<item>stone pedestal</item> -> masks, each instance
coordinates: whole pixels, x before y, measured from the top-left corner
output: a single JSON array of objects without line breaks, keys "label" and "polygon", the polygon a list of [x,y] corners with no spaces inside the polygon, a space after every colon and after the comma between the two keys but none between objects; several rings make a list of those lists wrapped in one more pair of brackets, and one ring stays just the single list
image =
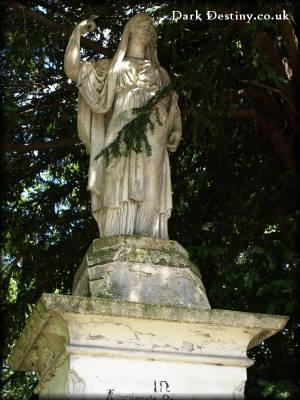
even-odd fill
[{"label": "stone pedestal", "polygon": [[282,329],[287,321],[286,317],[218,310],[166,305],[155,305],[106,299],[44,294],[40,299],[10,357],[9,364],[15,370],[35,370],[40,380],[35,392],[40,394],[40,398],[64,398],[125,399],[168,399],[185,398],[242,399],[246,377],[246,369],[254,363],[247,356],[247,350]]},{"label": "stone pedestal", "polygon": [[84,257],[82,262],[75,275],[72,294],[76,296],[108,298],[112,299],[154,304],[164,304],[190,306],[196,306],[206,309],[210,307],[199,269],[189,259],[188,253],[178,242],[148,237],[129,235],[116,235],[109,237],[94,240]]},{"label": "stone pedestal", "polygon": [[286,317],[217,310],[211,310],[198,268],[190,262],[187,251],[177,242],[138,236],[119,235],[95,240],[87,252],[75,276],[72,296],[44,294],[40,299],[10,357],[9,364],[15,370],[34,370],[38,373],[39,383],[35,390],[43,398],[67,398],[72,397],[102,399],[162,399],[189,398],[234,399],[243,398],[247,367],[252,365],[253,361],[247,357],[247,350],[282,329],[287,321]]}]

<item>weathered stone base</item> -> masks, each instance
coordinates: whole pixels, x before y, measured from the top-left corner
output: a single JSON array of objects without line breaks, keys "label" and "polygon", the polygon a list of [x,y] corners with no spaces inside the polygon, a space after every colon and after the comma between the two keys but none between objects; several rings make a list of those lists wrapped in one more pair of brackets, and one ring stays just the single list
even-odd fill
[{"label": "weathered stone base", "polygon": [[72,294],[76,296],[91,297],[104,297],[117,300],[156,304],[165,304],[189,306],[196,306],[206,309],[210,307],[198,268],[189,260],[187,251],[175,241],[165,240],[148,237],[128,235],[118,235],[94,240],[75,275]]},{"label": "weathered stone base", "polygon": [[35,370],[40,378],[36,391],[43,398],[68,398],[73,397],[102,399],[168,399],[185,398],[242,399],[246,377],[246,368],[252,365],[253,361],[247,357],[247,350],[279,331],[286,325],[287,317],[198,308],[143,304],[105,299],[86,298],[48,294],[44,294],[40,299],[10,357],[9,364],[15,370]]}]

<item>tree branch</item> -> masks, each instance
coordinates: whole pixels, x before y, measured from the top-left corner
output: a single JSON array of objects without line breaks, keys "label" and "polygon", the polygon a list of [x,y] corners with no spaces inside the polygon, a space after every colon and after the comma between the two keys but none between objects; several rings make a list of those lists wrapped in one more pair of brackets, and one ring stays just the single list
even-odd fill
[{"label": "tree branch", "polygon": [[54,142],[50,142],[38,143],[40,142],[25,144],[10,144],[6,146],[6,151],[22,152],[26,152],[36,150],[45,150],[53,148],[66,147],[74,145],[80,142],[80,138],[70,138]]},{"label": "tree branch", "polygon": [[234,109],[229,112],[229,117],[232,118],[232,117],[243,118],[256,119],[256,114],[254,110],[252,109]]},{"label": "tree branch", "polygon": [[248,83],[255,86],[268,90],[271,92],[277,93],[288,103],[291,108],[292,112],[296,115],[298,115],[293,103],[292,103],[290,99],[285,96],[280,90],[263,84],[259,82],[252,80],[242,80],[242,82]]},{"label": "tree branch", "polygon": [[[60,31],[64,33],[69,36],[71,36],[73,29],[61,26],[52,21],[37,13],[32,11],[23,5],[13,0],[9,0],[5,2],[9,6],[13,8],[19,13],[27,16],[33,19],[40,24],[44,25],[48,27],[54,32]],[[111,52],[107,49],[101,46],[97,43],[88,39],[81,37],[81,44],[83,47],[91,49],[97,52],[109,57],[111,56]]]},{"label": "tree branch", "polygon": [[33,105],[25,106],[23,107],[19,110],[20,114],[26,114],[34,112],[37,110],[45,110],[53,108],[58,106],[58,104],[45,104],[41,105],[37,104],[38,105]]}]

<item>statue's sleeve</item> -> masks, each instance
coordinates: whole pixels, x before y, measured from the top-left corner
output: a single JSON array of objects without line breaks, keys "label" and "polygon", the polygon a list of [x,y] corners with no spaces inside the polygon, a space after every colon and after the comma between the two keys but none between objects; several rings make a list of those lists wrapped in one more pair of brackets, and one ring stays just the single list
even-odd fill
[{"label": "statue's sleeve", "polygon": [[[77,86],[79,91],[78,98],[77,127],[80,140],[83,142],[88,153],[91,153],[91,148],[94,145],[91,143],[92,133],[92,121],[95,121],[95,114],[93,117],[93,113],[100,114],[105,114],[111,108],[113,96],[108,96],[108,86],[108,73],[111,60],[106,59],[95,62],[86,62],[81,65],[77,82]],[[97,117],[99,127],[98,132],[102,131],[104,123],[103,122],[99,125],[101,121],[104,121],[104,115]]]},{"label": "statue's sleeve", "polygon": [[77,86],[81,95],[84,99],[92,112],[99,113],[104,113],[108,112],[111,106],[110,96],[108,96],[108,88],[109,68],[111,61],[110,59],[104,59],[96,62],[92,61],[86,62],[81,65],[79,73],[77,82]]}]

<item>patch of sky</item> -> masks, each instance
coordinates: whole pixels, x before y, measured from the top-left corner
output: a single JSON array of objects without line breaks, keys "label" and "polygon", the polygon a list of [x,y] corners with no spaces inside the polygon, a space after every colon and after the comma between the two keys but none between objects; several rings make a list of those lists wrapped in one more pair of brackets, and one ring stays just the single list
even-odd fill
[{"label": "patch of sky", "polygon": [[44,14],[47,14],[47,10],[43,7],[39,5],[37,7],[38,11],[39,11]]},{"label": "patch of sky", "polygon": [[43,89],[43,93],[50,93],[54,91],[60,87],[60,84],[56,83],[54,83],[47,86],[47,87]]},{"label": "patch of sky", "polygon": [[[33,185],[27,188],[24,188],[21,194],[21,197],[22,201],[31,201],[33,195],[38,193],[42,193],[44,191],[48,189],[48,187],[47,183],[51,182],[57,185],[63,185],[67,183],[67,181],[61,177],[56,177],[52,175],[49,171],[44,171],[40,173],[39,172],[38,177],[39,179],[36,180]],[[61,208],[60,204],[57,208]]]},{"label": "patch of sky", "polygon": [[[107,28],[103,30],[102,33],[104,37],[104,39],[102,43],[104,46],[107,45],[110,35],[111,31],[112,30]],[[100,40],[100,35],[99,34],[97,35],[99,38],[98,40]]]},{"label": "patch of sky", "polygon": [[54,205],[54,210],[56,214],[59,214],[64,211],[69,210],[71,206],[70,207],[70,202],[66,199],[62,200],[64,201],[59,202]]},{"label": "patch of sky", "polygon": [[65,184],[67,183],[66,179],[62,178],[63,177],[58,178],[54,176],[48,171],[44,171],[40,173],[39,174],[40,178],[45,182],[51,182],[57,184]]}]

